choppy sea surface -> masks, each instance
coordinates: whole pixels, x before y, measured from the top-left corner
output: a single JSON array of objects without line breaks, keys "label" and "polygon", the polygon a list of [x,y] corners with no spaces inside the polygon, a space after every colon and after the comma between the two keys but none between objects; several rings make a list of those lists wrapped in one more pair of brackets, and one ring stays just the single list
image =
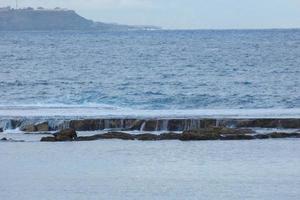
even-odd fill
[{"label": "choppy sea surface", "polygon": [[[146,31],[124,32],[0,32],[0,118],[11,116],[33,117],[38,116],[154,116],[174,117],[187,116],[225,117],[300,117],[300,30],[229,30],[225,31]],[[298,139],[279,139],[244,141],[203,141],[199,142],[163,141],[148,142],[111,140],[87,142],[45,143],[38,142],[42,135],[26,135],[18,130],[5,130],[1,137],[20,139],[27,142],[0,142],[0,199],[7,200],[29,199],[33,200],[48,199],[146,199],[207,199],[238,200],[242,199],[287,200],[298,200],[300,195],[300,162],[299,155],[300,147]]]},{"label": "choppy sea surface", "polygon": [[177,110],[191,112],[201,109],[218,109],[222,110],[231,109],[296,109],[300,107],[300,30],[228,30],[226,31],[142,31],[118,32],[0,32],[0,105],[5,108],[9,106],[17,106],[62,107],[66,106],[85,107],[95,107],[99,109],[118,110],[126,109],[137,110],[164,110],[168,111]]}]

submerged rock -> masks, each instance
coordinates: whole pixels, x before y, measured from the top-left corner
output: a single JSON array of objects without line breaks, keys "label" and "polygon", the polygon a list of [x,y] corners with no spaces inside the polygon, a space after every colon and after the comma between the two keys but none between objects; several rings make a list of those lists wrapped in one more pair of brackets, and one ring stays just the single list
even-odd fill
[{"label": "submerged rock", "polygon": [[4,137],[4,138],[1,139],[1,141],[7,141],[8,139]]},{"label": "submerged rock", "polygon": [[3,128],[0,128],[0,132],[3,132]]}]

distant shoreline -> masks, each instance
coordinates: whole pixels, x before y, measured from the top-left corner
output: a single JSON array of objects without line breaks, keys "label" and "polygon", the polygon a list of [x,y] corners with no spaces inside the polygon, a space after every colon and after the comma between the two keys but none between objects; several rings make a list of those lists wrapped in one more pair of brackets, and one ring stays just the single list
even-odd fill
[{"label": "distant shoreline", "polygon": [[36,9],[30,7],[22,9],[14,9],[10,7],[0,8],[0,31],[34,31],[57,30],[96,30],[100,31],[111,30],[117,31],[118,30],[154,30],[161,29],[160,27],[152,26],[134,26],[111,23],[96,22],[85,18],[79,15],[73,10],[63,9],[59,8],[51,9],[40,8]]}]

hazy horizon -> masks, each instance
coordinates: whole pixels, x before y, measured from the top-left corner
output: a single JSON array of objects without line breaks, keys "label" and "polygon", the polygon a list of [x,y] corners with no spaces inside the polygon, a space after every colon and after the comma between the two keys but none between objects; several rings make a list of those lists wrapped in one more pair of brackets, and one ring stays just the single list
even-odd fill
[{"label": "hazy horizon", "polygon": [[[87,1],[81,0],[54,0],[50,2],[45,0],[18,0],[18,4],[20,8],[25,7],[37,7],[41,6],[47,8],[61,7],[74,10],[79,14],[84,17],[91,20],[112,23],[135,25],[152,25],[162,27],[166,29],[263,29],[300,28],[300,1],[296,0],[246,0],[241,2],[237,0],[213,0],[209,2],[202,0],[186,0],[185,2],[177,0],[167,0],[163,2],[156,0],[91,0]],[[15,7],[15,0],[1,0],[0,7],[7,6]]]}]

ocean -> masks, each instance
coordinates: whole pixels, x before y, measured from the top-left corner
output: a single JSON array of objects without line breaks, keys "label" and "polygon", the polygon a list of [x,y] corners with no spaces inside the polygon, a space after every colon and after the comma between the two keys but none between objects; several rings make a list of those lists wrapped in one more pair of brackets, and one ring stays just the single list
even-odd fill
[{"label": "ocean", "polygon": [[[149,130],[156,134],[168,131],[183,131],[188,129],[224,124],[230,128],[239,123],[248,125],[259,134],[280,131],[299,134],[300,102],[300,30],[279,30],[177,30],[106,32],[56,31],[40,32],[0,32],[0,138],[7,138],[0,142],[0,200],[32,199],[111,199],[115,200],[132,199],[207,199],[238,200],[242,199],[287,200],[298,200],[300,196],[300,181],[299,138],[223,141],[146,141],[101,140],[86,142],[67,142],[45,143],[39,142],[42,136],[48,136],[62,127],[70,126],[71,120],[79,130],[77,135],[84,136],[115,130],[128,131],[132,134],[144,133]],[[23,128],[29,125],[37,126],[45,122],[49,132],[24,134]]]},{"label": "ocean", "polygon": [[271,30],[171,31],[160,31],[99,32],[0,32],[0,106],[5,107],[9,106],[72,107],[94,107],[111,110],[129,109],[134,111],[143,110],[177,110],[190,112],[201,109],[219,110],[234,109],[291,109],[300,108],[300,30]]}]

